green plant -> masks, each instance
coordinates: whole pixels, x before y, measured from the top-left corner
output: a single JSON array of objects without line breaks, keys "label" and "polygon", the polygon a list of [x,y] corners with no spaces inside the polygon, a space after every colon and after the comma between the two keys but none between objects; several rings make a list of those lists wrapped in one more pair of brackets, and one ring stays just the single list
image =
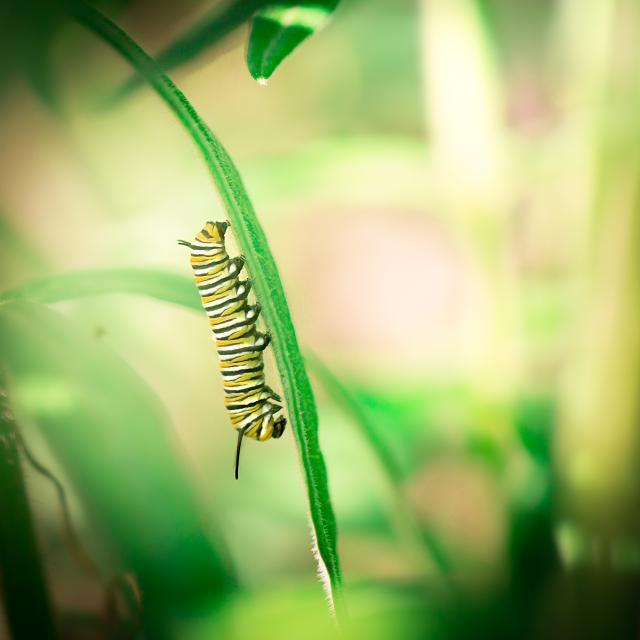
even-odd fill
[{"label": "green plant", "polygon": [[[73,16],[115,48],[155,89],[183,124],[202,153],[213,178],[249,267],[255,292],[262,305],[264,318],[273,338],[272,342],[292,426],[298,444],[306,481],[313,532],[314,544],[318,550],[318,560],[326,579],[326,586],[333,607],[338,598],[341,580],[337,550],[335,521],[329,497],[324,461],[319,447],[317,414],[310,385],[306,375],[284,294],[276,266],[239,175],[228,154],[173,82],[162,73],[154,61],[119,28],[91,6],[80,2],[70,2],[67,7]],[[44,285],[49,287],[49,300],[55,299],[55,289],[66,288],[68,282],[52,279]],[[129,278],[126,272],[121,274],[120,286]],[[89,284],[89,274],[84,277],[84,283]],[[82,285],[82,278],[75,281],[75,285]],[[146,288],[150,283],[148,277],[143,283]]]},{"label": "green plant", "polygon": [[[213,7],[192,26],[174,40],[153,58],[159,69],[167,71],[191,61],[208,49],[215,46],[223,39],[247,21],[251,20],[247,59],[248,68],[254,78],[263,81],[270,77],[283,60],[304,40],[325,25],[340,0],[325,0],[310,3],[293,0],[275,3],[271,0],[244,0],[240,2],[229,0]],[[115,94],[114,102],[124,98],[140,87],[143,80],[142,76],[137,75],[129,79]]]},{"label": "green plant", "polygon": [[297,442],[305,476],[313,533],[322,575],[326,576],[326,585],[330,601],[334,604],[338,600],[341,581],[337,544],[336,524],[329,496],[325,464],[318,442],[318,419],[312,392],[299,349],[295,332],[276,265],[239,174],[227,152],[173,82],[163,74],[152,59],[118,27],[99,12],[85,3],[73,2],[68,7],[75,18],[110,44],[145,78],[176,115],[200,150],[213,179],[249,268],[257,298],[261,301],[265,323],[272,334],[272,343],[292,427]]},{"label": "green plant", "polygon": [[[308,502],[335,597],[342,566],[349,577],[349,616],[339,617],[341,631],[352,640],[459,640],[478,637],[636,637],[640,557],[637,472],[638,284],[638,9],[636,0],[573,2],[402,1],[208,0],[204,3],[173,3],[151,17],[134,0],[100,0],[100,9],[157,54],[149,57],[93,3],[7,0],[0,53],[4,174],[0,186],[6,223],[1,223],[0,359],[13,418],[3,424],[0,488],[8,488],[1,509],[3,601],[10,620],[32,625],[20,600],[20,566],[26,566],[27,595],[45,626],[22,636],[83,635],[79,624],[117,638],[331,638],[339,634],[314,575],[303,505]],[[242,482],[232,480],[232,439],[216,385],[215,355],[178,238],[188,238],[206,219],[231,221],[233,253],[244,253],[270,330],[295,432],[276,443],[247,447]],[[118,581],[114,619],[78,600],[60,607],[62,587],[79,579],[96,593]],[[251,78],[263,80],[336,9],[336,23],[263,90]],[[237,170],[202,118],[226,133],[276,255],[287,295]],[[70,518],[76,540],[101,571],[82,577],[64,542]],[[186,65],[183,82],[200,115],[163,72]],[[63,528],[43,468],[66,506]],[[316,399],[322,448],[331,469],[331,503],[317,434]],[[122,587],[124,575],[136,574],[142,599]],[[45,568],[26,518],[32,507]],[[290,303],[305,359],[303,365],[286,304]],[[209,173],[220,193],[222,205],[210,196]],[[69,14],[94,34],[69,28]],[[103,44],[113,45],[125,58],[119,61]],[[333,511],[341,528],[338,552]],[[299,447],[304,482],[297,481]]]}]

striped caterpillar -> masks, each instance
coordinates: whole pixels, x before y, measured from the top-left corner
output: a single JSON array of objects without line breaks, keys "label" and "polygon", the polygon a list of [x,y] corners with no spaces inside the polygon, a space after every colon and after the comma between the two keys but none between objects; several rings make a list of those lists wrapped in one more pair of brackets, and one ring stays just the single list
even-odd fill
[{"label": "striped caterpillar", "polygon": [[256,324],[260,311],[260,304],[250,305],[247,299],[251,287],[249,280],[240,280],[239,276],[246,260],[242,257],[230,258],[226,250],[224,240],[228,222],[208,222],[191,243],[180,240],[179,244],[189,247],[191,264],[197,287],[213,333],[223,380],[225,403],[232,425],[238,432],[234,476],[238,478],[240,452],[243,436],[263,441],[282,436],[286,425],[286,418],[282,415],[275,417],[281,409],[281,398],[265,383],[263,353],[270,341],[270,335],[257,331]]}]

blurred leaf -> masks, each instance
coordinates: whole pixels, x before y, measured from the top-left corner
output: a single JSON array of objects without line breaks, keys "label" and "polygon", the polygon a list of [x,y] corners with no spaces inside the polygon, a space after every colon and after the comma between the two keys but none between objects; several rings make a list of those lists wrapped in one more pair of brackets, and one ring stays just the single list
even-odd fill
[{"label": "blurred leaf", "polygon": [[66,544],[70,553],[77,564],[88,576],[106,583],[103,579],[99,567],[85,548],[76,531],[73,521],[66,490],[63,484],[54,473],[35,456],[20,433],[16,431],[16,439],[25,462],[34,471],[47,481],[56,493],[60,514],[61,522]]},{"label": "blurred leaf", "polygon": [[16,409],[20,415],[36,424],[65,468],[89,511],[119,551],[126,566],[138,574],[147,602],[174,612],[193,599],[214,600],[227,591],[232,583],[223,555],[210,536],[210,523],[174,442],[168,417],[159,400],[136,374],[106,346],[83,335],[82,329],[61,315],[39,305],[15,301],[0,306],[0,344]]},{"label": "blurred leaf", "polygon": [[268,79],[284,59],[303,41],[312,34],[325,26],[338,4],[339,0],[304,0],[300,2],[282,2],[272,3],[257,12],[253,19],[249,40],[247,59],[248,68],[253,78],[262,81]]},{"label": "blurred leaf", "polygon": [[591,209],[584,236],[590,261],[572,317],[573,357],[563,373],[571,383],[563,386],[559,406],[559,427],[555,435],[553,452],[563,487],[572,498],[576,513],[581,510],[580,518],[609,536],[614,530],[619,534],[640,531],[638,505],[640,501],[640,432],[637,427],[640,414],[640,336],[638,329],[640,306],[640,153],[636,142],[640,135],[640,58],[632,44],[640,40],[640,4],[633,0],[611,3],[612,20],[609,24],[605,63],[606,75],[593,117],[592,141],[594,170],[589,187]]},{"label": "blurred leaf", "polygon": [[366,407],[350,389],[340,381],[338,377],[316,356],[307,352],[305,356],[305,361],[331,397],[350,413],[365,439],[387,476],[391,484],[395,486],[401,486],[404,480],[404,475],[400,464],[391,451],[383,436],[379,427]]},{"label": "blurred leaf", "polygon": [[504,445],[497,440],[494,435],[481,430],[470,430],[468,434],[468,440],[466,443],[466,453],[470,456],[482,460],[487,467],[497,474],[503,473],[507,462],[507,458]]},{"label": "blurred leaf", "polygon": [[191,277],[184,276],[159,270],[132,268],[130,269],[106,269],[90,270],[54,275],[32,280],[13,289],[0,293],[0,301],[17,300],[28,300],[46,303],[52,303],[87,296],[110,293],[129,293],[146,296],[200,311],[202,306]]},{"label": "blurred leaf", "polygon": [[[236,29],[249,20],[256,10],[268,3],[270,0],[231,0],[221,5],[217,4],[185,32],[154,57],[157,65],[165,71],[189,62],[206,50],[214,46]],[[142,76],[137,75],[132,77],[118,90],[113,98],[113,103],[127,96],[141,86],[145,81]]]},{"label": "blurred leaf", "polygon": [[542,464],[550,465],[551,451],[551,437],[556,421],[557,408],[552,398],[545,396],[523,396],[518,401],[514,415],[516,429],[524,447],[535,460]]},{"label": "blurred leaf", "polygon": [[351,415],[367,444],[383,470],[392,489],[396,509],[404,527],[410,536],[410,543],[417,541],[420,547],[421,555],[427,554],[441,572],[446,575],[450,570],[450,563],[434,531],[419,524],[408,505],[404,491],[404,476],[400,463],[393,454],[384,438],[378,421],[353,392],[320,360],[315,355],[307,354],[305,360],[326,389],[327,393]]},{"label": "blurred leaf", "polygon": [[522,464],[526,471],[513,488],[510,503],[506,547],[508,555],[508,582],[509,614],[517,625],[534,628],[539,611],[538,601],[544,594],[552,577],[561,571],[557,546],[554,536],[555,515],[559,509],[551,479],[551,466],[533,462]]},{"label": "blurred leaf", "polygon": [[239,246],[246,259],[256,297],[262,305],[262,316],[272,336],[272,344],[290,420],[303,468],[313,531],[312,542],[317,551],[318,568],[331,603],[336,605],[342,583],[337,546],[337,529],[329,492],[326,468],[318,437],[318,417],[312,390],[303,361],[280,277],[263,230],[258,220],[241,178],[230,156],[184,95],[145,52],[120,28],[86,3],[75,0],[69,6],[76,19],[117,50],[153,87],[183,125],[202,154],[215,184]]},{"label": "blurred leaf", "polygon": [[468,214],[477,217],[475,224],[479,233],[481,224],[488,244],[487,251],[491,256],[495,249],[497,226],[492,218],[501,205],[495,203],[503,184],[506,157],[502,119],[503,87],[486,23],[482,18],[476,2],[465,0],[450,0],[446,2],[423,2],[421,37],[423,41],[423,75],[426,91],[424,103],[431,141],[442,170],[452,184],[460,184],[458,192],[464,195],[465,208],[474,202]]},{"label": "blurred leaf", "polygon": [[[0,5],[0,97],[16,77],[24,77],[44,104],[54,111],[58,111],[60,106],[52,66],[52,48],[65,16],[64,3],[48,0],[1,0]],[[101,5],[117,9],[129,4],[132,0],[100,0]]]},{"label": "blurred leaf", "polygon": [[25,76],[45,103],[51,106],[56,102],[49,65],[50,61],[50,47],[53,37],[63,18],[63,13],[60,4],[46,0],[5,0],[0,9],[0,94],[4,91],[9,83],[18,75]]},{"label": "blurred leaf", "polygon": [[17,640],[23,638],[53,639],[57,637],[32,519],[17,446],[17,429],[7,398],[4,374],[0,371],[0,591],[3,597],[3,608],[11,635]]},{"label": "blurred leaf", "polygon": [[49,267],[48,262],[39,249],[35,247],[28,235],[24,235],[11,225],[7,216],[0,212],[0,268],[6,280],[11,277],[18,266],[21,273],[38,274]]},{"label": "blurred leaf", "polygon": [[540,57],[540,44],[546,40],[548,30],[553,26],[553,21],[558,11],[558,7],[554,0],[524,0],[514,3],[509,0],[474,0],[477,6],[493,45],[500,55],[500,59],[503,64],[511,64],[514,60],[522,64],[522,56],[536,56],[532,58],[533,64],[538,64],[545,59]]}]

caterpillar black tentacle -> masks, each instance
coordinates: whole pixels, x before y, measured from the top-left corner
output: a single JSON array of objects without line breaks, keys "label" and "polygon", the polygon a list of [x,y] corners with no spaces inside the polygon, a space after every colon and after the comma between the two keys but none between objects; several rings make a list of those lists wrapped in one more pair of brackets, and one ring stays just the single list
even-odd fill
[{"label": "caterpillar black tentacle", "polygon": [[224,240],[226,231],[229,225],[225,222],[208,222],[191,243],[180,239],[179,244],[190,248],[192,267],[197,288],[204,308],[207,314],[217,349],[225,394],[225,403],[232,425],[238,432],[235,466],[235,476],[237,480],[242,439],[246,436],[262,441],[280,437],[285,430],[286,419],[283,415],[275,416],[281,409],[281,397],[265,384],[263,354],[271,340],[271,333],[257,331],[256,323],[261,311],[260,303],[250,305],[247,300],[252,287],[250,279],[240,280],[239,276],[246,263],[244,256],[230,258],[227,253]]}]

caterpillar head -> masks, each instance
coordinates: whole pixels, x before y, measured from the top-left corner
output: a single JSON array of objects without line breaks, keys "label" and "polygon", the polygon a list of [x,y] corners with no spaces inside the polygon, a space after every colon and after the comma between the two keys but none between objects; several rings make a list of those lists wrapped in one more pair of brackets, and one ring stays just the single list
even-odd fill
[{"label": "caterpillar head", "polygon": [[213,240],[213,242],[223,242],[227,228],[229,226],[227,222],[214,222],[208,221],[202,231],[203,235],[207,236]]},{"label": "caterpillar head", "polygon": [[285,429],[287,421],[284,416],[279,416],[274,422],[272,437],[277,438],[281,437]]}]

